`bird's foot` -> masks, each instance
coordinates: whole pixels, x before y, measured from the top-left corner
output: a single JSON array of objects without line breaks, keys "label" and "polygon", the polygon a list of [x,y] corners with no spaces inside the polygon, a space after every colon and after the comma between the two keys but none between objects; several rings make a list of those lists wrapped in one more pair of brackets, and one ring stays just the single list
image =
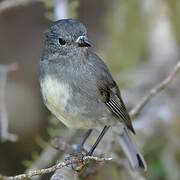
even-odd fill
[{"label": "bird's foot", "polygon": [[74,145],[73,150],[74,150],[73,153],[70,154],[65,157],[65,160],[70,160],[72,157],[75,158],[82,160],[83,161],[78,162],[80,163],[73,164],[71,165],[72,169],[78,172],[82,171],[85,167],[87,164],[87,162],[82,159],[85,158],[83,157],[87,155],[87,152],[82,146],[78,145]]}]

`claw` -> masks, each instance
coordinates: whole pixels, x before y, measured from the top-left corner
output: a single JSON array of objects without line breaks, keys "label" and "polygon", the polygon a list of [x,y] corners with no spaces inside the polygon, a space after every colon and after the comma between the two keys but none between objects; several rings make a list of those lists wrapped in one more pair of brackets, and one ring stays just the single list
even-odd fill
[{"label": "claw", "polygon": [[83,170],[87,164],[87,162],[83,160],[83,158],[87,153],[87,151],[81,151],[80,153],[72,155],[75,157],[77,157],[82,160],[81,162],[77,164],[73,164],[71,165],[72,169],[76,171],[77,172],[79,172]]}]

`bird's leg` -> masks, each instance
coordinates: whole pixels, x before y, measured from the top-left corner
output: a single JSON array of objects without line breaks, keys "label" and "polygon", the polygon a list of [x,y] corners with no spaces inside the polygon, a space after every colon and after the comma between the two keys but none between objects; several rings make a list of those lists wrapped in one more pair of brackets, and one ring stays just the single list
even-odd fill
[{"label": "bird's leg", "polygon": [[[94,144],[90,150],[90,151],[84,154],[82,154],[82,152],[83,146],[85,142],[91,133],[92,131],[92,129],[89,129],[82,137],[79,145],[78,145],[79,147],[77,149],[80,153],[81,151],[82,159],[84,155],[89,156],[91,156],[101,140],[109,128],[111,126],[104,126],[103,130],[102,131],[96,140]],[[72,165],[72,167],[75,171],[79,172],[83,170],[84,168],[85,167],[86,167],[87,162],[81,162],[81,163],[74,165]]]},{"label": "bird's leg", "polygon": [[83,148],[84,144],[90,135],[92,133],[93,129],[88,129],[81,138],[80,140],[80,144]]},{"label": "bird's leg", "polygon": [[100,134],[96,140],[93,146],[91,147],[90,151],[85,155],[90,156],[91,156],[98,145],[103,137],[110,127],[111,126],[104,126],[104,127]]},{"label": "bird's leg", "polygon": [[88,129],[82,136],[80,140],[80,143],[77,145],[76,150],[77,153],[81,153],[81,152],[86,141],[90,135],[92,133],[93,129]]},{"label": "bird's leg", "polygon": [[[74,149],[75,153],[74,156],[81,156],[83,157],[87,152],[86,150],[85,152],[83,147],[86,141],[90,135],[92,133],[93,129],[89,129],[81,136],[80,143],[76,145]],[[83,163],[79,163],[74,165],[72,163],[72,168],[76,171],[78,172],[82,170],[84,168],[85,164]],[[67,159],[71,158],[69,157],[65,158]]]}]

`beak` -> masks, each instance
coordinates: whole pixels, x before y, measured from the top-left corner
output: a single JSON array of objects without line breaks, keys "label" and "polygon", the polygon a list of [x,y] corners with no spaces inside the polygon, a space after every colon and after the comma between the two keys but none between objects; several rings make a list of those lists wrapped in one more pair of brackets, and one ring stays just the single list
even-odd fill
[{"label": "beak", "polygon": [[76,43],[77,43],[79,47],[91,47],[91,43],[90,43],[88,38],[85,36],[79,36],[76,41]]}]

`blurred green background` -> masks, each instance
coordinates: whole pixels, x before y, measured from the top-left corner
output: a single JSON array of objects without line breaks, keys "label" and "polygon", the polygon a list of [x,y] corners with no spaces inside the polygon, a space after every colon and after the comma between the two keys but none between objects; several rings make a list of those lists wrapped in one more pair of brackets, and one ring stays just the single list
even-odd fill
[{"label": "blurred green background", "polygon": [[[6,0],[0,1],[0,64],[8,64],[14,62],[18,62],[18,70],[8,74],[5,98],[9,123],[9,131],[18,135],[18,142],[0,142],[0,174],[11,175],[19,174],[26,170],[28,166],[38,159],[43,149],[46,149],[48,142],[55,136],[66,136],[71,132],[58,121],[51,118],[49,113],[43,104],[39,90],[38,71],[38,66],[39,60],[42,50],[43,36],[43,32],[57,15],[56,8],[60,5],[60,11],[65,7],[64,17],[77,18],[83,22],[88,29],[89,37],[93,45],[93,50],[97,52],[102,59],[107,63],[115,79],[122,90],[123,97],[129,109],[133,108],[148,91],[155,85],[163,80],[179,59],[180,27],[180,0],[161,0],[157,1],[153,0],[85,0],[57,0],[53,1],[49,0],[42,0],[26,3],[8,8],[4,5],[5,1],[11,5],[12,1]],[[137,133],[136,141],[141,148],[147,161],[148,171],[142,175],[144,179],[153,180],[176,180],[180,179],[180,120],[180,85],[179,76],[168,86],[168,88],[155,98],[144,108],[142,113],[134,120]],[[129,173],[127,169],[123,167],[118,167],[115,163],[111,163],[102,167],[100,171],[89,179],[138,179],[135,174]]]}]

